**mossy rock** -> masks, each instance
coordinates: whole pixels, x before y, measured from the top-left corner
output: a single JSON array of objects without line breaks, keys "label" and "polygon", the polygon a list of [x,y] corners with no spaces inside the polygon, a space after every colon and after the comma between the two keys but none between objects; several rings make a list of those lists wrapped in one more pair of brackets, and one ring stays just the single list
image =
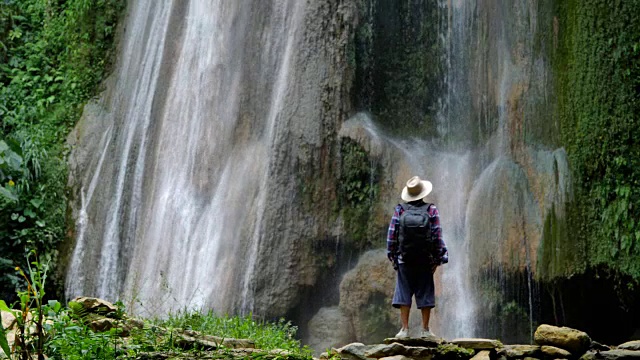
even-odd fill
[{"label": "mossy rock", "polygon": [[440,344],[436,349],[437,358],[443,360],[463,360],[471,358],[474,355],[475,351],[471,349],[466,349],[451,343],[447,343],[443,344]]}]

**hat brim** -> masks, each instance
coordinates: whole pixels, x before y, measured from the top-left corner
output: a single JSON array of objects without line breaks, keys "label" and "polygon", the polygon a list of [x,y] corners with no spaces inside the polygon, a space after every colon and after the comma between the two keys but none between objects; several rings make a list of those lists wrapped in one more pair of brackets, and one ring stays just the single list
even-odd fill
[{"label": "hat brim", "polygon": [[403,200],[407,202],[419,200],[425,197],[431,192],[433,187],[431,182],[425,180],[421,180],[423,191],[419,194],[414,196],[410,195],[408,191],[408,187],[405,186],[403,190],[402,191],[401,196],[402,200]]}]

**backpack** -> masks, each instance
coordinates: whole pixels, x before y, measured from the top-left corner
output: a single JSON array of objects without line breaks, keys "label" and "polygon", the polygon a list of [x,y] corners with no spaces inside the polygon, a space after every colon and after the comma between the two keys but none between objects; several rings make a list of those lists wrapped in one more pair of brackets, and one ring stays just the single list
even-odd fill
[{"label": "backpack", "polygon": [[398,236],[400,253],[405,263],[425,263],[431,260],[435,244],[432,235],[429,215],[428,210],[432,204],[426,203],[420,206],[416,206],[406,203],[400,205],[403,211],[399,219],[399,234]]}]

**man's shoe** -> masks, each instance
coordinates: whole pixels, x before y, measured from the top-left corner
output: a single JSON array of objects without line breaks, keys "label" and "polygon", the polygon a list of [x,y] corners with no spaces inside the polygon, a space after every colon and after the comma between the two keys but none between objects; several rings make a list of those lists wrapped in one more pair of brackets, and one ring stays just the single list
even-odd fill
[{"label": "man's shoe", "polygon": [[408,329],[402,328],[395,336],[395,338],[408,338]]},{"label": "man's shoe", "polygon": [[431,332],[428,330],[424,330],[424,328],[421,332],[421,338],[428,338],[435,337],[435,335]]}]

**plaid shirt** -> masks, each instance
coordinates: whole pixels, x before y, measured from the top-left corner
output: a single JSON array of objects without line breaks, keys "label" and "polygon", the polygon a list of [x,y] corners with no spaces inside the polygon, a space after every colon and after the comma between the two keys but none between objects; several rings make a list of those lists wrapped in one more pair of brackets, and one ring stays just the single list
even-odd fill
[{"label": "plaid shirt", "polygon": [[[436,252],[434,255],[435,263],[432,265],[440,265],[448,262],[448,252],[445,244],[442,238],[442,231],[439,218],[439,213],[435,205],[432,204],[427,211],[430,218],[431,228],[432,235],[436,242]],[[399,233],[398,228],[400,215],[402,214],[403,210],[401,206],[397,204],[390,222],[387,238],[387,256],[392,261],[403,263],[401,255],[399,254],[398,235]]]}]

